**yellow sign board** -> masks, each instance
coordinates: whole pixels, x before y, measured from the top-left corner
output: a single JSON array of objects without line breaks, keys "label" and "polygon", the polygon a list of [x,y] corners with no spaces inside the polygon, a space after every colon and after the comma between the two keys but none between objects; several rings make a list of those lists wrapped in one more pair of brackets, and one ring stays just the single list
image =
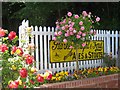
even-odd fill
[{"label": "yellow sign board", "polygon": [[[75,49],[69,49],[68,45],[64,43],[58,43],[54,41],[50,41],[50,62],[66,62],[75,61],[76,59],[76,54],[75,56],[76,52]],[[78,50],[79,56],[79,60],[90,60],[101,59],[104,53],[104,42],[101,40],[97,41],[94,41],[86,42],[86,47],[84,48],[79,48]]]}]

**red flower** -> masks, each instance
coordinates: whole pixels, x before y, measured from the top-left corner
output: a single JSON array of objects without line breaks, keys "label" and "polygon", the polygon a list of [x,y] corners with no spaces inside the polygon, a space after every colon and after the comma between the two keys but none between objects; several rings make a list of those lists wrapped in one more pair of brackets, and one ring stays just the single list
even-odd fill
[{"label": "red flower", "polygon": [[12,80],[8,86],[10,88],[18,88],[18,84],[15,82],[13,81]]},{"label": "red flower", "polygon": [[8,47],[4,44],[2,45],[0,45],[0,51],[2,52],[6,52],[4,51],[8,50]]},{"label": "red flower", "polygon": [[11,54],[14,54],[16,52],[17,48],[16,46],[13,46],[11,52]]},{"label": "red flower", "polygon": [[8,36],[9,39],[12,40],[16,37],[16,32],[12,31],[11,31]]},{"label": "red flower", "polygon": [[44,83],[44,77],[39,74],[37,76],[37,81],[42,83],[43,81]]},{"label": "red flower", "polygon": [[19,72],[19,73],[22,78],[26,78],[27,76],[27,72],[26,68],[22,68]]},{"label": "red flower", "polygon": [[32,64],[34,60],[34,57],[29,55],[24,56],[26,57],[26,64]]},{"label": "red flower", "polygon": [[32,84],[36,83],[32,80],[30,80],[30,83]]},{"label": "red flower", "polygon": [[6,33],[5,32],[4,30],[0,28],[0,37],[4,37]]},{"label": "red flower", "polygon": [[47,80],[51,80],[52,78],[52,74],[50,72],[49,74],[46,78]]},{"label": "red flower", "polygon": [[19,80],[15,80],[14,82],[18,85],[19,85]]},{"label": "red flower", "polygon": [[25,88],[26,88],[26,86],[22,87]]}]

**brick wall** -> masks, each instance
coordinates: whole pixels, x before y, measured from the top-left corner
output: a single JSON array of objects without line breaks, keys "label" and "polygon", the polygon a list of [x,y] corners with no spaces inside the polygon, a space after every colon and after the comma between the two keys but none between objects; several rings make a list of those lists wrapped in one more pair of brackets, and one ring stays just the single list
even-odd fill
[{"label": "brick wall", "polygon": [[112,75],[101,76],[93,78],[89,78],[78,80],[70,81],[55,83],[42,85],[38,88],[118,88],[119,86],[119,82],[118,84],[119,80],[118,82],[119,79],[117,78],[120,78],[120,75],[116,74],[112,74]]}]

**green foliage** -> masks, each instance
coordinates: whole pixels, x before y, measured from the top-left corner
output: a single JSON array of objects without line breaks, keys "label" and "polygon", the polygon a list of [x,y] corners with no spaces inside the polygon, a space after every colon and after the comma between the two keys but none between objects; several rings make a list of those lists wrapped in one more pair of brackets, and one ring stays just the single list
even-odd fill
[{"label": "green foliage", "polygon": [[103,56],[103,62],[104,66],[109,66],[107,67],[114,66],[115,66],[116,62],[116,58],[113,58],[111,54],[110,55],[106,54]]},{"label": "green foliage", "polygon": [[[92,3],[84,2],[51,2],[5,2],[3,3],[2,4],[2,9],[3,21],[3,26],[7,24],[6,21],[6,19],[4,21],[4,18],[7,18],[10,20],[12,20],[12,19],[20,21],[19,23],[15,23],[17,24],[22,23],[20,22],[24,19],[26,19],[30,20],[30,24],[32,25],[45,26],[55,26],[55,20],[60,18],[66,14],[66,12],[70,11],[77,14],[84,10],[89,11],[96,15],[101,17],[101,21],[103,22],[100,22],[101,26],[97,26],[96,29],[109,29],[113,30],[118,29],[118,31],[120,27],[119,18],[119,3],[115,2],[108,3],[108,2],[101,3],[99,2],[90,2]],[[9,20],[10,23],[11,25],[11,23]],[[6,25],[5,27],[7,27]]]}]

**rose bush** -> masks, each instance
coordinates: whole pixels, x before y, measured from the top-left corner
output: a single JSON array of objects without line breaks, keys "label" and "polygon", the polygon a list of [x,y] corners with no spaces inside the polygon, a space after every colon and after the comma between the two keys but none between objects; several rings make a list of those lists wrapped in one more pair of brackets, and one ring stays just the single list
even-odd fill
[{"label": "rose bush", "polygon": [[[30,44],[25,48],[24,45],[25,41],[23,42],[23,46],[21,47],[17,46],[18,36],[17,37],[16,32],[12,31],[9,34],[8,31],[0,28],[0,39],[2,39],[2,42],[0,44],[0,59],[2,62],[2,84],[3,88],[29,88],[36,87],[42,84],[50,81],[52,77],[52,72],[48,71],[47,71],[43,74],[41,74],[37,73],[37,70],[34,65],[35,65],[35,62],[34,57],[31,53],[31,51],[34,51],[34,45]],[[33,36],[29,33],[32,31],[30,27],[29,27],[25,29],[26,35],[27,33],[29,37]],[[26,40],[26,37],[23,38]]]},{"label": "rose bush", "polygon": [[56,24],[56,28],[57,30],[54,34],[54,38],[52,39],[59,42],[63,42],[66,43],[70,46],[76,47],[76,45],[80,46],[85,47],[86,43],[84,42],[87,41],[91,40],[91,36],[95,35],[96,33],[97,32],[93,30],[95,25],[96,24],[100,24],[98,23],[100,20],[100,18],[95,16],[95,17],[90,13],[92,12],[87,13],[86,11],[83,11],[81,15],[73,14],[70,12],[69,11],[65,17],[64,19],[63,16],[61,20],[57,20]]},{"label": "rose bush", "polygon": [[72,50],[73,46],[76,50],[76,68],[77,72],[79,70],[78,59],[78,48],[82,47],[84,50],[84,48],[86,45],[86,41],[90,41],[92,37],[92,36],[96,34],[96,31],[94,29],[95,25],[100,23],[98,23],[100,20],[100,18],[95,16],[95,17],[90,13],[92,12],[87,13],[86,11],[83,11],[82,14],[78,15],[79,14],[73,14],[70,12],[66,13],[68,14],[60,20],[57,20],[56,24],[56,28],[57,30],[54,34],[53,40],[57,41],[58,43],[61,42],[67,43],[68,47],[69,45]]}]

